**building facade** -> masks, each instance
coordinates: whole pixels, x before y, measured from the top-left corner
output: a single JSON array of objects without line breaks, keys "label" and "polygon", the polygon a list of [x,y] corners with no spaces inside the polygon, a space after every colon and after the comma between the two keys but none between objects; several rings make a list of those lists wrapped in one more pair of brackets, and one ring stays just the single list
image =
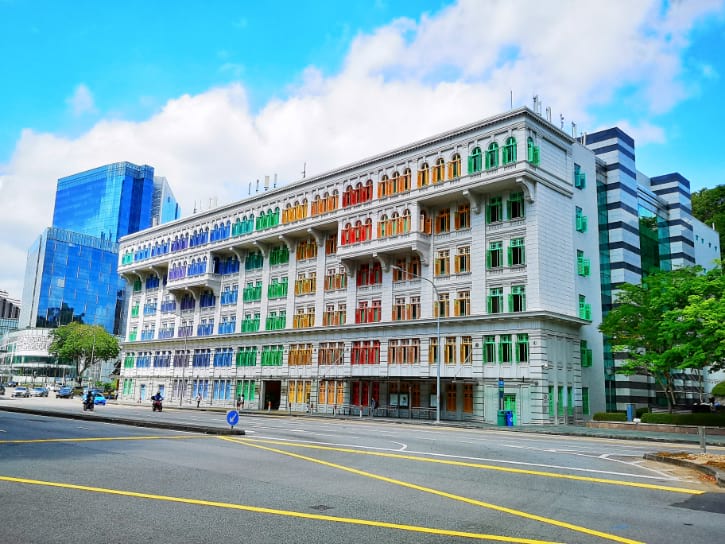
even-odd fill
[{"label": "building facade", "polygon": [[119,271],[132,287],[122,368],[121,399],[138,400],[161,388],[169,401],[188,402],[199,394],[207,404],[230,404],[243,395],[246,407],[328,412],[369,410],[374,401],[382,414],[431,418],[439,397],[441,418],[496,421],[500,410],[510,410],[519,424],[573,421],[604,405],[601,341],[596,320],[601,315],[597,213],[596,158],[592,152],[528,109],[520,109],[226,206],[125,237],[121,242]]},{"label": "building facade", "polygon": [[200,396],[206,404],[230,405],[242,397],[246,408],[368,413],[375,404],[378,413],[392,416],[432,418],[438,406],[442,419],[497,422],[505,411],[512,411],[515,423],[561,423],[585,419],[597,410],[623,409],[628,402],[649,403],[657,398],[653,384],[616,374],[617,365],[597,328],[620,283],[638,281],[644,271],[698,262],[693,248],[688,183],[677,174],[650,179],[635,170],[634,140],[617,128],[575,139],[524,107],[356,163],[121,239],[119,271],[133,289],[123,353],[120,399],[137,401],[161,389],[169,402],[187,403]]},{"label": "building facade", "polygon": [[58,179],[52,227],[48,228],[35,242],[29,251],[25,275],[23,298],[24,303],[20,318],[20,327],[56,327],[74,321],[101,325],[111,334],[119,335],[123,334],[126,283],[117,275],[118,249],[117,241],[121,237],[179,217],[180,211],[166,178],[154,178],[154,169],[148,165],[139,166],[126,162],[119,162]]},{"label": "building facade", "polygon": [[[653,270],[666,270],[686,266],[700,265],[710,269],[720,257],[717,232],[703,224],[692,216],[689,180],[677,173],[650,178],[636,169],[635,141],[618,127],[587,135],[584,139],[585,143],[603,163],[598,179],[600,195],[599,216],[602,256],[602,304],[605,315],[616,301],[612,294],[622,283],[639,284],[643,276]],[[641,375],[624,376],[617,373],[617,368],[625,361],[612,354],[611,348],[605,342],[604,359],[607,411],[624,410],[629,403],[639,406],[667,405],[666,399],[652,378]],[[699,399],[704,389],[700,372],[682,371],[677,377],[677,401],[686,404]]]}]

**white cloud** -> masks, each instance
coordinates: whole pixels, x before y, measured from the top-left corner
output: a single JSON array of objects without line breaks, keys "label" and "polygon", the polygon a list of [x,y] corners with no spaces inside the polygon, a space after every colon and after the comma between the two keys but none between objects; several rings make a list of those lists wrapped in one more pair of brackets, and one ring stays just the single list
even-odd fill
[{"label": "white cloud", "polygon": [[[663,130],[645,120],[653,113],[665,111],[684,98],[689,88],[682,83],[682,56],[694,24],[716,9],[722,10],[722,2],[672,2],[665,10],[659,1],[578,2],[571,0],[533,2],[464,0],[439,12],[422,15],[419,20],[400,19],[354,39],[340,73],[325,75],[312,65],[289,79],[298,83],[287,89],[287,97],[269,101],[259,112],[251,113],[245,88],[237,84],[171,100],[155,115],[139,123],[106,118],[76,139],[24,130],[9,163],[0,167],[0,191],[4,212],[0,218],[4,264],[0,272],[0,286],[19,298],[27,248],[51,221],[56,179],[60,177],[111,162],[126,161],[154,166],[158,175],[166,175],[186,214],[198,203],[217,197],[219,204],[246,197],[250,182],[278,173],[280,182],[297,181],[306,162],[308,176],[509,108],[509,92],[514,91],[515,105],[529,104],[534,93],[558,116],[560,111],[583,131],[602,123],[591,115],[592,107],[626,100],[633,113],[625,125],[640,142],[662,141]],[[80,114],[95,109],[92,94],[81,84],[68,103]]]},{"label": "white cloud", "polygon": [[66,99],[66,102],[69,106],[73,115],[77,117],[90,113],[98,113],[94,102],[94,98],[89,88],[84,84],[79,84],[75,89],[73,95]]}]

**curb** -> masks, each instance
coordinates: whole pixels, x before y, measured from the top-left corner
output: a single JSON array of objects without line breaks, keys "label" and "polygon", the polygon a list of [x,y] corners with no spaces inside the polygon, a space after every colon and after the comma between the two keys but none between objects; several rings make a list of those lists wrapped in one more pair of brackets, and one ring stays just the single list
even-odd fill
[{"label": "curb", "polygon": [[102,422],[141,427],[175,430],[181,431],[215,435],[234,435],[238,436],[247,434],[243,429],[231,429],[211,427],[207,426],[159,421],[146,421],[142,420],[117,417],[113,417],[84,413],[75,413],[61,412],[29,408],[12,407],[2,406],[0,410],[10,412],[31,414],[51,417]]},{"label": "curb", "polygon": [[643,457],[648,460],[671,464],[695,470],[713,478],[717,486],[725,488],[725,471],[704,465],[698,464],[685,459],[663,456],[658,454],[646,453]]}]

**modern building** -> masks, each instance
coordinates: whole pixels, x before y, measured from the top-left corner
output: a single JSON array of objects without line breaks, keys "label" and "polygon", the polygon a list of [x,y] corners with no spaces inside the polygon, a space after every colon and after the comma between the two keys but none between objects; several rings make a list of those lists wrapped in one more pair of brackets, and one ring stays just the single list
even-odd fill
[{"label": "modern building", "polygon": [[74,375],[75,371],[72,365],[58,364],[54,357],[48,354],[48,349],[51,343],[50,329],[35,328],[12,331],[0,339],[0,381],[5,382],[13,380],[30,385],[41,385],[54,382],[56,379],[64,382]]},{"label": "modern building", "polygon": [[[119,271],[132,288],[121,374],[121,399],[136,401],[161,388],[170,402],[189,402],[200,394],[206,404],[230,405],[241,396],[247,408],[366,413],[376,404],[378,413],[397,416],[497,422],[509,411],[517,424],[572,422],[626,400],[611,357],[607,359],[598,326],[617,283],[641,276],[639,208],[668,212],[658,233],[670,238],[646,259],[666,263],[685,262],[688,245],[679,230],[689,218],[671,197],[682,197],[683,184],[653,177],[650,188],[638,186],[632,139],[618,129],[585,137],[601,144],[593,151],[532,110],[521,108],[224,206],[122,238]],[[619,178],[632,173],[631,191]]]},{"label": "modern building", "polygon": [[[720,257],[717,232],[703,224],[691,215],[690,182],[678,173],[649,178],[636,169],[635,141],[618,127],[587,135],[584,139],[586,144],[604,164],[597,176],[599,191],[599,226],[602,239],[602,289],[603,311],[608,312],[615,301],[611,295],[623,283],[639,284],[644,275],[653,270],[665,270],[697,264],[710,269]],[[608,411],[623,410],[629,404],[648,406],[656,404],[667,405],[666,399],[652,378],[642,375],[626,376],[617,374],[616,368],[625,362],[614,357],[609,346],[605,344],[604,361]],[[683,371],[677,376],[677,402],[688,403],[698,399],[703,391],[699,372]]]},{"label": "modern building", "polygon": [[122,334],[125,297],[125,283],[117,274],[118,249],[117,242],[120,237],[179,217],[180,209],[165,178],[154,178],[154,169],[148,165],[139,166],[126,162],[108,165],[58,179],[52,227],[46,229],[29,250],[23,296],[24,306],[20,316],[20,327],[56,327],[74,321],[101,325],[111,334]]}]

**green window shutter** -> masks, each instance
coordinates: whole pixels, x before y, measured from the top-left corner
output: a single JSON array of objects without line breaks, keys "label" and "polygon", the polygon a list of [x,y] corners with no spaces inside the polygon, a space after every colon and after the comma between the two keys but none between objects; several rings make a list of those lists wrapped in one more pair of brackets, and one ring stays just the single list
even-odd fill
[{"label": "green window shutter", "polygon": [[472,155],[468,157],[468,173],[470,174],[474,172],[474,168],[475,162],[474,163],[474,158]]},{"label": "green window shutter", "polygon": [[509,312],[513,312],[514,310],[513,298],[513,294],[509,294],[508,297],[508,308]]}]

